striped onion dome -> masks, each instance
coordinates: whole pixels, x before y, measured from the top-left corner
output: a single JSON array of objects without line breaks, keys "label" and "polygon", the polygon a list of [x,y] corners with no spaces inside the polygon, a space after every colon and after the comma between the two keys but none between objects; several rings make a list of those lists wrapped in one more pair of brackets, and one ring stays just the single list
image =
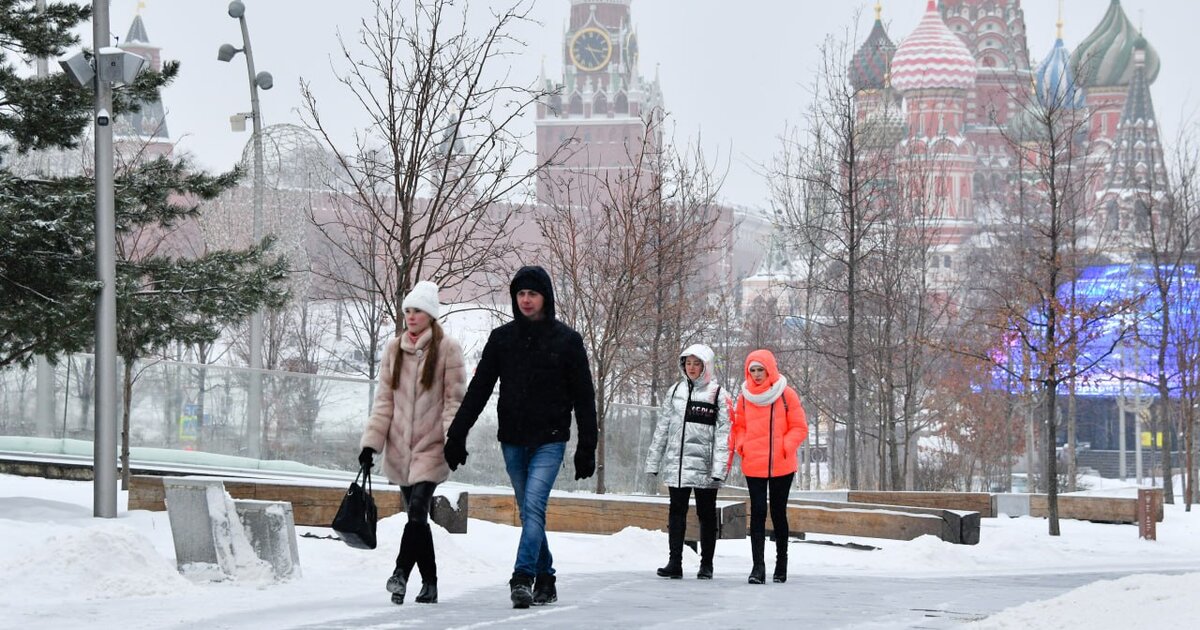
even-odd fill
[{"label": "striped onion dome", "polygon": [[883,26],[880,8],[877,4],[875,24],[867,38],[853,57],[850,66],[850,82],[855,91],[884,89],[885,84],[895,50],[895,46]]},{"label": "striped onion dome", "polygon": [[[1139,33],[1127,16],[1118,0],[1112,0],[1107,13],[1092,33],[1079,44],[1071,58],[1071,63],[1078,85],[1082,88],[1128,86],[1134,73],[1134,45],[1139,37]],[[1147,43],[1145,67],[1146,78],[1151,83],[1157,78],[1161,64],[1158,54]]]},{"label": "striped onion dome", "polygon": [[1040,104],[1049,109],[1078,109],[1084,107],[1084,92],[1076,85],[1070,63],[1070,57],[1060,34],[1049,55],[1041,62],[1036,73],[1036,91]]},{"label": "striped onion dome", "polygon": [[891,83],[893,87],[903,92],[924,89],[971,89],[974,85],[977,73],[975,59],[963,41],[948,29],[933,0],[929,0],[926,13],[914,31],[900,45],[893,58]]}]

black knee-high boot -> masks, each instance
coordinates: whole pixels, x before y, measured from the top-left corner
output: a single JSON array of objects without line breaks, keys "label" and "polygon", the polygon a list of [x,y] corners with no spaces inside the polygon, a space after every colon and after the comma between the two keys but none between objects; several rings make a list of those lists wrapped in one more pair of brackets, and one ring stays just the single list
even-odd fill
[{"label": "black knee-high boot", "polygon": [[748,578],[748,583],[753,584],[763,584],[765,581],[765,565],[764,558],[765,534],[751,534],[752,559],[753,563],[751,572]]},{"label": "black knee-high boot", "polygon": [[697,579],[712,579],[713,573],[713,562],[717,533],[715,513],[707,518],[701,517],[700,522],[700,536],[701,558],[700,567],[697,575]]},{"label": "black knee-high boot", "polygon": [[784,583],[787,579],[787,568],[788,560],[789,538],[786,536],[781,536],[777,534],[775,539],[776,547],[776,558],[775,567],[773,575],[773,581],[779,583]]},{"label": "black knee-high boot", "polygon": [[394,604],[402,604],[405,596],[408,578],[416,561],[416,553],[418,544],[415,524],[410,522],[406,524],[403,531],[395,568],[393,574],[387,581],[386,590],[392,594],[391,599]]},{"label": "black knee-high boot", "polygon": [[675,579],[682,579],[682,553],[686,524],[686,516],[679,518],[671,515],[668,522],[669,546],[669,559],[666,566],[657,569],[657,576]]},{"label": "black knee-high boot", "polygon": [[438,579],[435,553],[431,529],[429,523],[420,523],[416,537],[420,543],[418,547],[416,558],[416,563],[422,579],[422,589],[414,600],[418,603],[437,603],[438,599],[437,583]]}]

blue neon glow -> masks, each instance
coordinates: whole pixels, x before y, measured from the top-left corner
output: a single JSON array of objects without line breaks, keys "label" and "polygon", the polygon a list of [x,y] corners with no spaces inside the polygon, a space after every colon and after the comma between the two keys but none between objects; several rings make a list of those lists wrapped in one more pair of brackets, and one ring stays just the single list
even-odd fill
[{"label": "blue neon glow", "polygon": [[[1128,397],[1140,388],[1142,397],[1156,396],[1158,348],[1162,327],[1162,303],[1153,278],[1153,267],[1149,265],[1115,265],[1086,268],[1074,284],[1079,311],[1110,308],[1121,302],[1132,302],[1135,306],[1124,315],[1093,322],[1091,331],[1082,336],[1078,366],[1097,362],[1076,381],[1076,395],[1090,397],[1116,397],[1123,389]],[[1171,305],[1170,315],[1175,322],[1194,321],[1200,316],[1200,281],[1195,265],[1181,267],[1167,297]],[[1021,343],[1015,336],[995,352],[993,359],[1002,365],[1011,365],[1015,373],[1022,374]],[[1174,394],[1179,388],[1178,356],[1174,339],[1169,339],[1166,361],[1169,387]],[[1010,377],[1004,369],[996,369],[996,383],[1002,389],[1019,392],[1023,389],[1019,381],[1009,385]],[[1066,283],[1058,289],[1058,299],[1065,304],[1069,303],[1072,287],[1071,283]],[[1066,319],[1058,321],[1061,339],[1065,340],[1069,327]],[[1123,328],[1132,328],[1137,334],[1128,334],[1125,342],[1118,343]],[[1028,318],[1036,324],[1043,321],[1041,314],[1031,310]],[[1059,394],[1067,394],[1065,385],[1059,388]],[[1165,275],[1172,267],[1163,267]]]}]

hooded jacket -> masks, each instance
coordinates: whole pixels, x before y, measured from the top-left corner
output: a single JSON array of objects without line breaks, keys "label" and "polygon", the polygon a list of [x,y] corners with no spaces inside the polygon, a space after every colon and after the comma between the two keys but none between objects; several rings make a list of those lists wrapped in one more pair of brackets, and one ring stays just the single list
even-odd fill
[{"label": "hooded jacket", "polygon": [[[695,344],[684,350],[679,357],[683,379],[669,389],[662,405],[647,456],[645,472],[659,474],[666,485],[673,487],[718,488],[728,471],[730,423],[728,410],[731,396],[715,381],[714,352],[707,345]],[[714,422],[685,421],[688,406],[691,401],[716,406]],[[702,375],[694,381],[688,378],[683,366],[687,356],[694,356],[704,363]]]},{"label": "hooded jacket", "polygon": [[[779,373],[774,355],[766,350],[755,350],[748,355],[744,365],[745,384],[733,408],[732,448],[741,458],[742,471],[745,476],[763,478],[784,476],[798,470],[797,449],[807,436],[808,427],[800,398]],[[756,362],[762,364],[768,373],[763,385],[754,385],[749,369],[751,364]]]},{"label": "hooded jacket", "polygon": [[[466,376],[462,351],[458,343],[448,336],[443,336],[439,349],[436,377],[429,389],[423,388],[420,383],[427,350],[432,338],[432,330],[427,330],[413,343],[406,334],[389,341],[383,355],[373,409],[359,447],[369,447],[383,455],[382,468],[389,481],[401,486],[409,486],[421,482],[441,483],[449,477],[450,471],[443,454],[445,432],[457,410],[465,390]],[[396,352],[404,352],[398,389],[390,388]]]},{"label": "hooded jacket", "polygon": [[[517,271],[510,285],[514,320],[493,330],[487,341],[462,403],[447,434],[463,442],[485,406],[498,380],[500,385],[497,407],[499,442],[522,446],[536,446],[569,440],[572,411],[578,427],[578,447],[584,450],[596,448],[598,434],[596,418],[595,394],[586,351],[579,333],[556,319],[553,287],[549,275],[540,266],[526,266]],[[534,322],[524,316],[518,307],[516,295],[520,289],[534,289],[544,297],[543,318]]]}]

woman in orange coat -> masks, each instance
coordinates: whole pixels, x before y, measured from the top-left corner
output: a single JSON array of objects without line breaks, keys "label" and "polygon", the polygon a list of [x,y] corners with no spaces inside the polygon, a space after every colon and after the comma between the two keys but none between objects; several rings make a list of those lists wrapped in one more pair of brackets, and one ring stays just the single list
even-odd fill
[{"label": "woman in orange coat", "polygon": [[768,497],[776,547],[776,564],[773,577],[774,582],[786,582],[789,533],[786,510],[789,490],[798,467],[797,448],[807,438],[808,428],[800,398],[779,373],[774,355],[769,351],[760,349],[750,353],[745,362],[745,381],[732,411],[731,441],[734,452],[740,456],[742,470],[747,482],[751,506],[750,531],[753,565],[748,581],[752,584],[765,583],[764,549],[765,543],[765,525]]}]

